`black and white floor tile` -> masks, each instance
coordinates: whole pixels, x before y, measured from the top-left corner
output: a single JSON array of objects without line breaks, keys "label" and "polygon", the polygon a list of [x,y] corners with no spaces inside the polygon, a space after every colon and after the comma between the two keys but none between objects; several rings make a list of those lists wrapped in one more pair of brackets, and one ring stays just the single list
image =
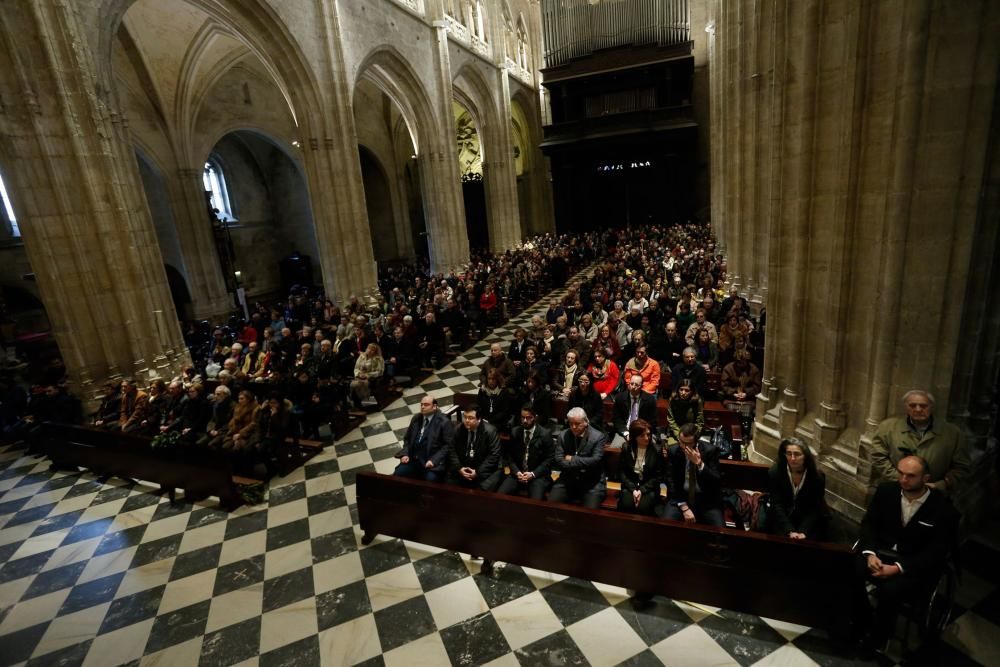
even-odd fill
[{"label": "black and white floor tile", "polygon": [[[501,563],[488,576],[480,574],[480,562],[463,555],[385,537],[362,549],[355,507],[355,477],[363,469],[391,473],[399,441],[425,390],[448,404],[454,392],[475,391],[479,366],[493,340],[507,342],[514,327],[528,323],[532,310],[514,319],[335,444],[286,477],[273,481],[267,502],[226,514],[209,501],[172,506],[149,486],[49,471],[47,461],[12,447],[0,451],[0,666],[13,665],[262,665],[618,665],[846,665],[819,630],[659,597],[653,605],[639,606],[623,589]],[[959,614],[935,663],[1000,665],[1000,604],[995,545],[977,541],[966,563]]]}]

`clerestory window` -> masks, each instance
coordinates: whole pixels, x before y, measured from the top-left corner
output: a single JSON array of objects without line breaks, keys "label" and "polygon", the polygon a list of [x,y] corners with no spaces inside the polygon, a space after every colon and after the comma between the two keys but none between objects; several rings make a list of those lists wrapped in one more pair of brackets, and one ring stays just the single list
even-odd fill
[{"label": "clerestory window", "polygon": [[0,197],[2,197],[3,211],[10,226],[12,236],[17,237],[21,236],[13,207],[3,180],[2,175],[0,175]]},{"label": "clerestory window", "polygon": [[211,193],[211,203],[213,208],[218,210],[218,216],[227,221],[232,221],[236,219],[223,171],[217,160],[211,158],[205,164],[203,180],[205,190]]}]

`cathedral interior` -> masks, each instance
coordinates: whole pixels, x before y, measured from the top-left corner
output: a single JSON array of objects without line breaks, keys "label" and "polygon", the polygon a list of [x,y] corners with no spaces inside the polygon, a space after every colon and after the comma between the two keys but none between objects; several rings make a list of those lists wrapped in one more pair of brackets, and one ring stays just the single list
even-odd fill
[{"label": "cathedral interior", "polygon": [[[955,427],[971,463],[961,493],[948,493],[962,515],[959,571],[949,622],[932,648],[908,652],[905,640],[877,658],[887,664],[1000,665],[998,394],[1000,374],[1000,3],[981,0],[190,0],[0,0],[0,333],[3,384],[36,385],[56,365],[85,413],[98,408],[106,383],[169,381],[199,363],[190,338],[248,317],[253,304],[286,302],[302,286],[336,305],[381,303],[392,280],[414,274],[452,278],[547,247],[571,254],[610,233],[641,245],[666,225],[705,225],[721,266],[718,295],[739,295],[765,338],[756,354],[762,377],[744,428],[748,460],[771,466],[787,438],[796,438],[814,454],[840,541],[852,541],[871,501],[878,425],[903,412],[899,399],[913,389],[929,392],[935,419]],[[457,393],[475,393],[492,343],[507,344],[608,260],[601,244],[561,282],[548,274],[516,309],[342,432],[323,424],[310,459],[267,480],[262,497],[229,511],[214,497],[169,497],[144,479],[59,467],[23,438],[0,438],[0,665],[653,665],[858,665],[823,628],[666,596],[645,603],[627,587],[506,561],[386,535],[365,544],[358,506],[358,475],[394,472],[403,439],[426,394],[448,407]]]}]

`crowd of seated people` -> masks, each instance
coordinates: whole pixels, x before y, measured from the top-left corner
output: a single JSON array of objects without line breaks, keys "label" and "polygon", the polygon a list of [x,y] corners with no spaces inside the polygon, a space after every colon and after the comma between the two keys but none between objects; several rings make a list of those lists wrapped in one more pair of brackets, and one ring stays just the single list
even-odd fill
[{"label": "crowd of seated people", "polygon": [[[502,344],[494,344],[480,371],[480,404],[519,405],[530,401],[547,424],[552,400],[567,400],[570,407],[584,407],[593,425],[622,440],[628,437],[626,421],[618,414],[613,425],[605,425],[598,406],[605,400],[620,404],[629,393],[629,383],[636,376],[645,397],[644,418],[654,413],[650,423],[676,444],[677,432],[693,409],[680,406],[709,399],[739,402],[750,409],[761,388],[761,369],[753,360],[762,356],[762,331],[751,318],[747,302],[734,291],[725,300],[717,287],[725,278],[724,258],[714,254],[714,245],[707,225],[691,224],[648,227],[636,235],[617,230],[602,236],[604,261],[599,261],[589,277],[568,285],[565,297],[551,299],[544,314],[533,316],[531,327],[516,329],[505,353]],[[669,424],[655,424],[655,401],[678,396],[677,389],[683,385],[683,394],[670,414],[678,417]],[[506,435],[516,425],[517,415],[504,409],[501,419],[490,409],[486,419]],[[705,422],[698,408],[695,422],[701,425]],[[493,371],[498,373],[497,381],[486,382]]]},{"label": "crowd of seated people", "polygon": [[[248,387],[256,397],[274,394],[289,402],[304,436],[319,437],[319,427],[338,414],[363,414],[381,388],[388,387],[446,364],[451,349],[465,346],[507,317],[510,305],[536,295],[540,286],[565,280],[568,269],[593,260],[603,244],[603,234],[547,236],[529,238],[521,248],[497,255],[474,254],[465,272],[431,275],[417,266],[387,268],[379,280],[380,293],[366,306],[355,296],[340,304],[305,289],[294,288],[285,302],[255,304],[248,320],[233,319],[210,330],[205,323],[190,323],[185,331],[195,365],[186,384],[199,377],[226,387],[234,397]],[[514,376],[539,367],[540,359],[527,360],[524,349],[517,349],[517,364],[503,363],[498,384],[504,390],[514,385]]]}]

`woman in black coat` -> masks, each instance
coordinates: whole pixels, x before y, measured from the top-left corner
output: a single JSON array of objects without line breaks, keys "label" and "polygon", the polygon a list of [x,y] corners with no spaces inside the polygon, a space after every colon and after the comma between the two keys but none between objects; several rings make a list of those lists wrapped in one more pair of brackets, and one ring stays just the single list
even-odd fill
[{"label": "woman in black coat", "polygon": [[768,523],[770,532],[795,539],[823,539],[826,527],[825,478],[817,469],[811,450],[796,437],[781,440],[775,462],[769,471],[770,510],[768,514]]},{"label": "woman in black coat", "polygon": [[633,421],[629,427],[629,441],[622,449],[620,460],[621,470],[621,493],[618,504],[619,511],[648,515],[654,515],[655,506],[660,494],[660,486],[666,477],[666,461],[653,441],[651,424],[641,418]]},{"label": "woman in black coat", "polygon": [[589,418],[590,424],[599,430],[604,431],[603,402],[599,394],[593,389],[591,376],[587,373],[583,373],[578,376],[577,385],[570,394],[568,402],[568,410],[577,407],[583,408]]}]

